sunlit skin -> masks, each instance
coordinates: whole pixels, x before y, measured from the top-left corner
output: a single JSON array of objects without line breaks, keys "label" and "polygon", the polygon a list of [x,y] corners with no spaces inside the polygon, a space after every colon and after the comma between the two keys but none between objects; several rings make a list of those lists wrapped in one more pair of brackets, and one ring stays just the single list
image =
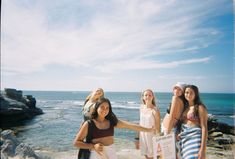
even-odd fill
[{"label": "sunlit skin", "polygon": [[170,114],[166,114],[164,118],[163,119],[163,124],[166,130],[166,134],[169,134],[171,132],[172,128],[174,128],[183,111],[184,103],[183,105],[183,101],[178,97],[180,96],[184,93],[183,92],[179,87],[174,87],[173,90],[173,96],[171,102],[171,107]]}]

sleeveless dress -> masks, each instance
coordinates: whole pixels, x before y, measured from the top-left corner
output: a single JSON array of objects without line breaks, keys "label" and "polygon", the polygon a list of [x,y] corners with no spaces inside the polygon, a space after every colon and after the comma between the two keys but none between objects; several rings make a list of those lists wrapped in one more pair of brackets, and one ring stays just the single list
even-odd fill
[{"label": "sleeveless dress", "polygon": [[[149,157],[153,157],[153,143],[152,139],[154,135],[154,133],[152,132],[140,132],[139,140],[140,142],[140,149],[141,155],[147,155]],[[144,127],[151,128],[155,126],[155,119],[153,113],[154,110],[143,105],[141,105],[140,110],[140,125]]]}]

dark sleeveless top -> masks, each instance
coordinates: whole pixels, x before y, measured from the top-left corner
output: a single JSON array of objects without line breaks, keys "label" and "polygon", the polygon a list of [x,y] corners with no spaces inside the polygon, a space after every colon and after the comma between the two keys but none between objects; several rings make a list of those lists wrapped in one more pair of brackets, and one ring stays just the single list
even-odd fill
[{"label": "dark sleeveless top", "polygon": [[93,120],[91,120],[92,128],[93,126],[92,131],[93,129],[92,133],[92,137],[93,139],[105,137],[112,136],[114,136],[114,127],[110,122],[110,127],[106,129],[100,129],[97,127],[96,126]]}]

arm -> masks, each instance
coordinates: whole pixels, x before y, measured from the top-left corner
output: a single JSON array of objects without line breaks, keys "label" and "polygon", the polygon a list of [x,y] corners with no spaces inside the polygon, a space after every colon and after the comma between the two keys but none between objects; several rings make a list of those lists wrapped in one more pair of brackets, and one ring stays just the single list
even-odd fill
[{"label": "arm", "polygon": [[207,124],[208,115],[206,110],[203,106],[199,106],[199,115],[201,130],[202,130],[201,145],[199,152],[199,159],[203,159],[207,158],[205,157],[206,151],[206,145],[207,137],[208,133]]},{"label": "arm", "polygon": [[170,133],[172,129],[178,121],[178,118],[179,120],[181,113],[182,115],[183,107],[183,103],[179,97],[175,96],[173,96],[172,99],[171,109],[170,111],[169,118],[169,122],[166,126],[166,133],[168,134]]},{"label": "arm", "polygon": [[124,128],[133,130],[138,131],[152,132],[154,129],[152,128],[146,128],[141,126],[137,124],[131,123],[126,121],[120,120],[118,120],[118,122],[116,126],[114,127],[119,128]]},{"label": "arm", "polygon": [[160,113],[159,109],[155,108],[154,109],[153,114],[155,121],[155,131],[156,129],[155,134],[160,134],[160,124],[161,120],[160,117]]},{"label": "arm", "polygon": [[88,131],[88,122],[86,121],[81,127],[75,138],[73,142],[73,145],[76,147],[87,149],[92,149],[94,148],[94,144],[89,143],[85,143],[82,141],[86,138]]}]

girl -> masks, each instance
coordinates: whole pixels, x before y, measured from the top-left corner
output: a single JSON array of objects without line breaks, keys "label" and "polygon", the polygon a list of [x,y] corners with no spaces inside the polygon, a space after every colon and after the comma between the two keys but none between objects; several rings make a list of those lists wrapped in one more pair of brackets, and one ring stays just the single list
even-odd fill
[{"label": "girl", "polygon": [[103,97],[104,97],[104,92],[102,88],[99,88],[95,90],[90,94],[88,95],[84,103],[83,111],[82,113],[84,118],[84,122],[85,121],[91,118],[91,115],[93,111],[95,105],[98,100],[99,99]]},{"label": "girl", "polygon": [[92,142],[90,143],[85,143],[83,142],[88,132],[88,121],[85,121],[85,122],[81,127],[74,140],[74,146],[77,147],[85,149],[89,149],[91,150],[90,159],[117,159],[117,157],[114,145],[114,128],[124,128],[133,130],[138,131],[144,131],[151,132],[155,130],[152,128],[147,128],[134,124],[124,121],[117,119],[116,115],[112,112],[112,109],[111,104],[109,100],[105,98],[100,98],[102,99],[99,99],[95,106],[94,110],[91,117],[92,117],[91,121],[92,127]]},{"label": "girl", "polygon": [[139,139],[141,155],[144,155],[146,159],[152,159],[153,157],[153,142],[152,140],[153,136],[160,133],[160,113],[159,109],[156,105],[156,103],[153,91],[149,89],[143,91],[141,97],[142,101],[142,105],[140,107],[140,125],[149,128],[154,127],[156,131],[154,132],[140,132]]},{"label": "girl", "polygon": [[180,143],[181,155],[182,159],[205,159],[206,150],[207,130],[207,111],[205,106],[201,101],[199,96],[199,92],[197,87],[193,85],[187,85],[185,89],[184,95],[186,100],[186,110],[184,111],[182,116],[183,120],[183,124],[181,128],[181,132],[179,135],[180,139]]},{"label": "girl", "polygon": [[184,96],[183,90],[184,92],[184,87],[187,86],[183,83],[177,82],[173,88],[173,94],[172,98],[171,103],[164,118],[163,117],[162,128],[162,133],[163,131],[164,135],[168,134],[173,130],[171,129],[175,128],[184,110],[184,105],[185,101]]}]

